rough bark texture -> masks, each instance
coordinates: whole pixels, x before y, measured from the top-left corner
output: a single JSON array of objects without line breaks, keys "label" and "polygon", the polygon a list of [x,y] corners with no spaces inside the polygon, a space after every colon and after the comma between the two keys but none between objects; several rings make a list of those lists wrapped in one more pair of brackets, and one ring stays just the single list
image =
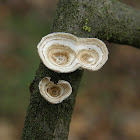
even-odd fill
[{"label": "rough bark texture", "polygon": [[[52,71],[46,68],[42,62],[41,61],[38,71],[37,71],[35,79],[31,85],[30,88],[31,95],[30,104],[28,108],[27,113],[25,124],[23,131],[22,140],[66,140],[68,136],[69,125],[71,120],[72,112],[74,107],[76,95],[79,85],[82,73],[82,71],[78,70],[72,73],[64,74],[60,74]],[[57,83],[58,80],[62,79],[68,81],[71,85],[73,89],[72,95],[66,100],[65,100],[60,104],[51,104],[46,101],[42,97],[39,92],[38,85],[39,81],[46,76],[51,77],[51,80]]]},{"label": "rough bark texture", "polygon": [[[35,79],[30,87],[31,96],[30,100],[30,104],[28,108],[22,136],[20,140],[67,140],[69,131],[69,126],[75,102],[77,92],[80,82],[83,71],[79,70],[71,73],[64,74],[60,74],[47,69],[41,61],[39,68],[36,73]],[[59,0],[56,18],[53,25],[52,32],[68,32],[80,37],[96,37],[100,39],[115,43],[131,45],[135,47],[140,47],[140,12],[115,0]],[[59,80],[64,80],[69,81],[73,89],[71,96],[60,104],[53,105],[47,102],[42,97],[39,92],[38,85],[39,81],[46,76],[51,77],[52,81],[56,82]]]},{"label": "rough bark texture", "polygon": [[[54,27],[54,31],[62,31],[72,33],[81,37],[96,37],[102,40],[104,40],[115,43],[120,44],[132,45],[132,46],[140,48],[140,11],[138,11],[127,5],[121,3],[115,0],[69,0],[71,1],[65,0],[60,0],[58,12],[57,10],[57,17],[55,21]],[[87,28],[91,27],[90,31],[83,29],[84,26],[87,26]],[[86,21],[86,20],[87,18],[87,25],[85,25]],[[57,28],[59,25],[59,29]]]}]

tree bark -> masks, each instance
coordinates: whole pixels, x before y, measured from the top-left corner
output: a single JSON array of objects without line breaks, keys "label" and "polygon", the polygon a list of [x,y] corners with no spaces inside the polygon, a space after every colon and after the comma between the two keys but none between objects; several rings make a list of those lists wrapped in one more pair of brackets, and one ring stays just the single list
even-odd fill
[{"label": "tree bark", "polygon": [[[81,70],[77,70],[71,73],[57,73],[52,71],[45,67],[41,61],[40,66],[36,73],[35,79],[30,86],[31,97],[30,100],[30,104],[27,110],[27,114],[24,126],[22,135],[21,140],[68,140],[69,127],[71,119],[76,97],[81,78],[83,71]],[[115,0],[60,0],[58,4],[58,8],[56,14],[56,18],[53,25],[52,32],[68,32],[80,37],[96,37],[102,40],[106,40],[113,43],[131,45],[138,48],[140,47],[140,12],[130,7]],[[39,92],[38,85],[40,80],[45,77],[51,77],[51,80],[57,83],[58,80],[66,80],[71,84],[73,91],[69,98],[65,100],[59,104],[50,104],[41,96]]]},{"label": "tree bark", "polygon": [[[137,10],[129,6],[119,2],[116,0],[69,0],[71,1],[65,0],[60,0],[60,1],[55,22],[54,21],[53,31],[60,31],[72,33],[78,36],[83,37],[94,37],[114,43],[120,44],[124,44],[129,45],[140,48],[140,11]],[[91,28],[89,32],[83,29],[84,25]],[[86,19],[88,20],[87,25],[85,25],[86,21]]]}]

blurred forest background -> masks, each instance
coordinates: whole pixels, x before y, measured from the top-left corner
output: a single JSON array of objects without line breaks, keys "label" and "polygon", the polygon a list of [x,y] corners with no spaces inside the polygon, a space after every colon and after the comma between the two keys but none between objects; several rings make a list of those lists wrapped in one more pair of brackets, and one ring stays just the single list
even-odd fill
[{"label": "blurred forest background", "polygon": [[[109,52],[109,59],[102,69],[96,72],[85,71],[78,94],[70,128],[69,140],[140,140],[140,78],[139,74],[140,68],[140,50],[129,46],[110,44],[106,42]],[[1,76],[0,85],[0,140],[19,140],[20,138],[26,114],[26,110],[29,103],[30,97],[29,86],[34,78],[36,70],[38,69],[40,59],[37,53],[37,49],[36,47],[41,38],[50,32],[51,26],[53,23],[53,19],[55,16],[55,12],[58,0],[0,0],[0,78]],[[120,0],[123,2],[140,10],[140,0]]]}]

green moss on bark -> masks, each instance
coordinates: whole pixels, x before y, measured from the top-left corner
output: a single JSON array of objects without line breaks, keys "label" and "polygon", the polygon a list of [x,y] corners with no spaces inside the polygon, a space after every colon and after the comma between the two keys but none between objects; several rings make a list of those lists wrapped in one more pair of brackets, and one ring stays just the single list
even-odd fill
[{"label": "green moss on bark", "polygon": [[[72,33],[81,37],[96,37],[102,40],[106,40],[113,43],[131,45],[135,47],[140,47],[140,38],[139,40],[140,32],[140,11],[136,10],[131,7],[121,3],[116,0],[95,0],[91,1],[87,0],[70,0],[70,2],[67,0],[61,0],[60,9],[62,10],[58,10],[57,19],[54,24],[54,30],[57,31],[62,31]],[[83,28],[85,21],[85,16],[88,20],[88,26],[86,27],[91,27],[92,30],[89,32],[85,32]],[[55,25],[59,25],[59,30],[58,28],[57,30]]]}]

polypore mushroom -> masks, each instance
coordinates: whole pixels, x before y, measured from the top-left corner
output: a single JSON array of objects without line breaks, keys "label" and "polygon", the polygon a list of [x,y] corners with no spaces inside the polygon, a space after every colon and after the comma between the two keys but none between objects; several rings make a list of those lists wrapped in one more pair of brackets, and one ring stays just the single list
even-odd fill
[{"label": "polypore mushroom", "polygon": [[38,52],[42,61],[43,62],[45,66],[54,71],[64,73],[71,72],[75,70],[79,67],[77,62],[76,61],[76,56],[74,48],[76,45],[77,41],[77,37],[73,35],[66,33],[52,33],[42,38],[42,39],[38,45],[37,48],[38,48]]},{"label": "polypore mushroom", "polygon": [[89,70],[95,71],[100,69],[105,63],[108,59],[108,50],[105,44],[100,40],[96,38],[79,38],[78,42],[78,46],[79,50],[77,52],[77,57],[80,63],[82,68]]},{"label": "polypore mushroom", "polygon": [[72,72],[79,68],[87,69],[90,70],[94,71],[99,69],[104,65],[108,58],[108,50],[106,46],[101,40],[94,38],[79,38],[73,35],[68,33],[63,33],[59,32],[57,33],[53,33],[46,36],[42,38],[42,39],[38,45],[37,48],[38,48],[38,52],[42,61],[45,65],[45,66],[54,71],[64,73]]},{"label": "polypore mushroom", "polygon": [[52,78],[48,77],[46,77],[42,79],[39,83],[39,87],[40,93],[43,97],[44,99],[53,104],[56,104],[60,103],[64,100],[69,97],[72,92],[72,88],[70,84],[69,83],[69,82],[63,80],[59,80],[56,86],[56,84],[55,84],[51,81],[49,80]]}]

